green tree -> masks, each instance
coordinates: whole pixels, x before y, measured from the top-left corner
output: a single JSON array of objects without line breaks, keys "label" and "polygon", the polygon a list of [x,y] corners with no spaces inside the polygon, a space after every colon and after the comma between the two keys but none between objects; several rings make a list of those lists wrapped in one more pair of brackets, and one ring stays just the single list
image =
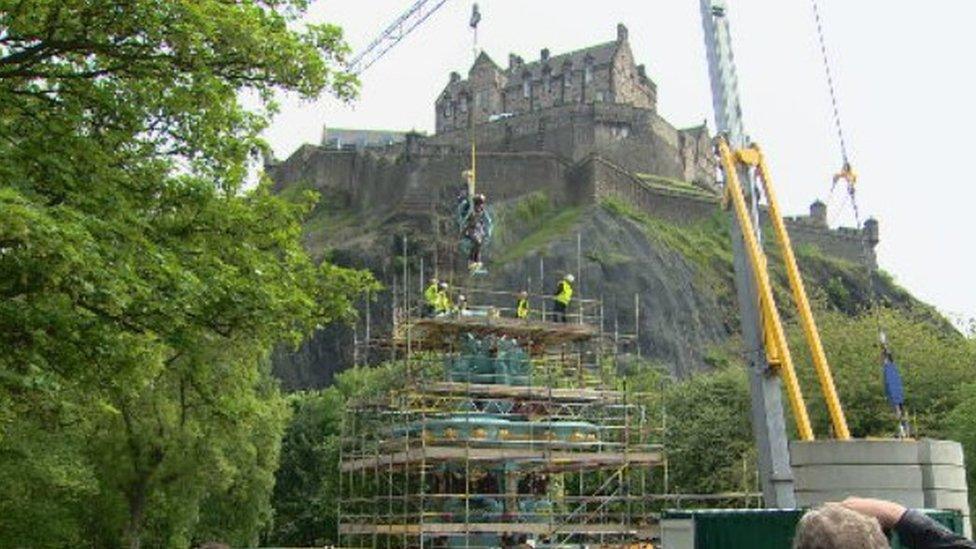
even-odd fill
[{"label": "green tree", "polygon": [[296,393],[288,396],[294,413],[283,438],[281,461],[273,496],[275,515],[274,528],[266,535],[270,543],[291,546],[319,546],[336,543],[338,492],[339,437],[341,433],[341,416],[346,403],[335,386],[318,392]]},{"label": "green tree", "polygon": [[[824,347],[853,437],[892,436],[898,426],[885,396],[882,378],[878,330],[883,328],[904,382],[907,409],[912,416],[920,435],[937,438],[947,436],[947,416],[961,400],[956,388],[970,381],[976,369],[976,347],[973,342],[944,324],[929,322],[910,311],[884,308],[853,317],[837,311],[819,310],[815,312]],[[829,419],[801,329],[795,325],[789,328],[789,339],[798,374],[816,434],[821,437],[829,435]]]},{"label": "green tree", "polygon": [[[959,402],[947,418],[947,428],[950,438],[962,443],[967,472],[967,482],[970,487],[976,486],[976,386],[972,383],[967,383],[958,389],[955,395],[959,397]],[[969,498],[971,509],[976,503],[976,496],[971,488]]]},{"label": "green tree", "polygon": [[[308,0],[125,0],[0,0],[0,473],[0,546],[184,546],[210,538],[250,545],[272,516],[268,502],[288,409],[269,373],[268,350],[279,340],[298,341],[316,327],[351,315],[354,297],[373,283],[366,274],[312,262],[300,245],[301,222],[315,203],[312,195],[289,202],[273,195],[266,180],[250,191],[243,190],[254,152],[265,149],[259,135],[274,111],[273,93],[280,88],[311,98],[326,90],[346,99],[355,92],[355,79],[335,68],[347,51],[337,26],[298,26]],[[238,99],[243,93],[255,97],[257,106],[248,110]]]},{"label": "green tree", "polygon": [[282,442],[281,465],[277,473],[273,499],[275,518],[273,526],[264,537],[264,543],[285,546],[318,546],[338,543],[339,453],[343,424],[343,414],[349,403],[360,399],[384,395],[403,380],[403,364],[399,362],[367,368],[359,368],[347,370],[337,375],[334,385],[324,390],[296,393],[288,396],[293,412]]},{"label": "green tree", "polygon": [[713,373],[696,376],[677,383],[666,391],[667,413],[667,428],[664,441],[667,450],[672,493],[710,493],[754,488],[752,475],[742,473],[755,470],[755,449],[749,420],[750,406],[748,383],[745,370],[740,366],[727,366]]}]

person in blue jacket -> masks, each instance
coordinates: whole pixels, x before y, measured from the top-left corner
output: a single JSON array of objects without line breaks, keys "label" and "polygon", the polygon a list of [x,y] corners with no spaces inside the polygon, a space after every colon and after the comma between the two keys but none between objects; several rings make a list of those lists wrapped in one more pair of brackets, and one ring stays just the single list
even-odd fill
[{"label": "person in blue jacket", "polygon": [[907,419],[907,415],[904,408],[904,392],[902,380],[896,364],[893,359],[892,353],[887,348],[882,348],[881,356],[883,376],[885,392],[888,402],[893,408],[899,423],[898,438],[904,438],[909,436],[909,427]]}]

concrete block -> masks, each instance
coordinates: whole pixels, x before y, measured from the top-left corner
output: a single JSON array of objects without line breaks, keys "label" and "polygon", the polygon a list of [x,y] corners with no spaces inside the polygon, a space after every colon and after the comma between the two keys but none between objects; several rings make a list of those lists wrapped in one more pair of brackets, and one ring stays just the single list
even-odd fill
[{"label": "concrete block", "polygon": [[954,441],[927,439],[923,439],[918,442],[919,446],[919,453],[918,462],[924,464],[941,464],[962,466],[964,462],[963,449],[961,444]]},{"label": "concrete block", "polygon": [[959,510],[965,515],[969,514],[968,492],[964,491],[932,490],[923,490],[925,507],[936,509],[955,509]]},{"label": "concrete block", "polygon": [[877,465],[917,465],[919,458],[918,441],[892,440],[858,440],[840,441],[834,440],[812,441],[794,441],[790,443],[791,464],[795,467],[806,465],[826,464]]},{"label": "concrete block", "polygon": [[923,489],[928,490],[944,489],[957,491],[960,490],[965,491],[967,488],[966,472],[964,467],[960,465],[933,465],[929,464],[921,467]]},{"label": "concrete block", "polygon": [[898,502],[907,507],[916,508],[925,507],[924,495],[920,490],[874,489],[844,489],[817,491],[796,491],[797,506],[806,507],[816,506],[826,502],[837,502],[851,496],[878,498]]},{"label": "concrete block", "polygon": [[794,466],[793,471],[797,490],[813,490],[818,491],[872,489],[922,490],[922,468],[917,465],[825,465]]},{"label": "concrete block", "polygon": [[665,549],[693,549],[695,546],[695,536],[694,521],[691,519],[676,519],[670,518],[661,520],[661,546]]}]

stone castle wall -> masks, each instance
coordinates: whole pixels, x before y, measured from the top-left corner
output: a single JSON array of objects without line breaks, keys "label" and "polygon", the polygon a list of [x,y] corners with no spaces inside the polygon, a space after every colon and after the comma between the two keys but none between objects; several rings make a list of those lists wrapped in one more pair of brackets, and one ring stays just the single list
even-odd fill
[{"label": "stone castle wall", "polygon": [[839,258],[861,265],[865,260],[865,254],[868,262],[873,268],[877,268],[877,258],[873,247],[869,244],[865,246],[860,232],[852,228],[845,228],[831,229],[818,226],[809,222],[808,218],[786,218],[786,223],[790,237],[794,245],[813,245],[825,255]]},{"label": "stone castle wall", "polygon": [[[653,111],[626,105],[596,103],[585,105],[567,105],[529,112],[476,126],[474,131],[479,151],[544,151],[559,155],[571,162],[578,162],[591,155],[599,155],[633,172],[653,174],[695,182],[705,187],[714,186],[714,167],[708,135],[704,128],[678,130]],[[470,147],[471,130],[451,130],[422,139],[422,148],[460,151]]]},{"label": "stone castle wall", "polygon": [[[678,224],[689,224],[711,217],[720,207],[720,200],[718,196],[654,185],[632,175],[622,168],[602,158],[594,156],[587,159],[575,168],[583,199],[598,202],[605,198],[619,199],[654,217]],[[831,229],[812,216],[797,216],[784,219],[793,246],[813,245],[826,255],[859,264],[865,262],[865,252],[871,268],[877,268],[876,255],[872,245],[865,246],[861,232],[851,228]],[[763,209],[760,214],[762,222],[766,224],[767,211]]]},{"label": "stone castle wall", "polygon": [[[385,151],[337,151],[315,146],[303,146],[287,160],[271,168],[271,176],[279,186],[298,181],[309,181],[312,188],[331,191],[329,197],[343,201],[341,205],[363,211],[383,211],[394,213],[408,200],[416,208],[418,197],[425,212],[429,212],[449,202],[462,187],[461,172],[469,166],[469,156],[449,145],[430,146],[422,145],[409,154],[400,146],[399,154],[393,154],[395,147]],[[478,189],[495,202],[515,199],[526,194],[541,192],[559,202],[589,205],[611,197],[625,201],[648,215],[678,224],[688,224],[709,218],[720,206],[719,194],[658,184],[637,177],[627,169],[594,152],[574,165],[554,152],[523,152],[483,151],[478,153]],[[826,255],[861,264],[865,253],[860,232],[850,228],[829,229],[818,215],[785,218],[794,246],[813,245]],[[868,262],[877,266],[873,245],[867,247]]]},{"label": "stone castle wall", "polygon": [[[469,156],[444,149],[431,148],[410,154],[393,155],[374,151],[337,151],[307,144],[286,160],[270,168],[270,175],[278,188],[298,182],[307,182],[310,188],[328,192],[330,198],[342,200],[342,206],[364,211],[395,211],[408,198],[423,197],[428,211],[450,199],[463,185],[462,172],[469,166]],[[525,194],[541,191],[550,196],[565,197],[572,193],[567,188],[569,164],[559,156],[544,152],[483,152],[478,154],[478,189],[496,201],[515,199]]]},{"label": "stone castle wall", "polygon": [[584,193],[590,201],[597,202],[606,198],[614,198],[628,203],[648,215],[678,224],[689,224],[706,218],[714,214],[719,204],[718,197],[701,193],[692,193],[652,186],[602,158],[594,156],[585,160],[579,168],[585,175],[582,179],[587,181]]}]

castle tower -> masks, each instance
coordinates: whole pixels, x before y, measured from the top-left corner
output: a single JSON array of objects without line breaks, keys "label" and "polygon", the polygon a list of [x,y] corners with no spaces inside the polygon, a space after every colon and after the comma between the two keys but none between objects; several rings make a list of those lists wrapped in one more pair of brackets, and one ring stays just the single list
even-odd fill
[{"label": "castle tower", "polygon": [[564,105],[602,103],[621,104],[656,111],[656,86],[647,75],[643,65],[636,65],[629,41],[629,32],[624,24],[618,24],[615,40],[554,56],[547,47],[540,50],[539,60],[527,63],[519,56],[510,53],[508,66],[502,70],[484,51],[479,55],[469,71],[468,78],[463,81],[457,73],[452,73],[447,85],[435,101],[436,133],[466,128],[471,123],[480,124],[501,116],[522,114]]},{"label": "castle tower", "polygon": [[819,200],[815,200],[809,207],[809,218],[814,225],[825,228],[827,227],[827,208],[826,204]]}]

